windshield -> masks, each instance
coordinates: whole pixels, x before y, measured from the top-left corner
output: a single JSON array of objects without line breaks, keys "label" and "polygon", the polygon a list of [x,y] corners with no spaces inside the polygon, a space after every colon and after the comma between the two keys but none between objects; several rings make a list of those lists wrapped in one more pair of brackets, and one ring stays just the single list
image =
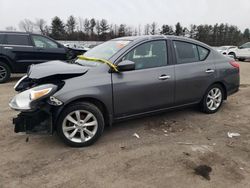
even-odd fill
[{"label": "windshield", "polygon": [[127,45],[130,41],[126,41],[124,40],[122,41],[112,41],[104,42],[103,44],[99,45],[88,51],[83,55],[87,57],[99,58],[107,60],[121,49]]},{"label": "windshield", "polygon": [[[126,40],[122,40],[118,41],[112,40],[113,41],[108,41],[101,44],[91,49],[85,53],[84,54],[85,57],[96,58],[107,60],[109,60],[112,56],[131,42],[131,41]],[[81,65],[86,66],[94,67],[100,65],[100,62],[96,62],[85,60],[78,59],[74,62]]]}]

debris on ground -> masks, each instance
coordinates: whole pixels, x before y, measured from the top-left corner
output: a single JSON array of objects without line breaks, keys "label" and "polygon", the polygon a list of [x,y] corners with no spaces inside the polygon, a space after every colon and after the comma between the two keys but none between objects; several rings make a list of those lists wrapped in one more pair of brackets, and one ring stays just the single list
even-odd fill
[{"label": "debris on ground", "polygon": [[235,142],[231,141],[227,144],[225,144],[229,147],[234,147],[233,144]]},{"label": "debris on ground", "polygon": [[26,140],[24,141],[29,142],[29,137],[26,137]]},{"label": "debris on ground", "polygon": [[238,133],[234,133],[228,132],[227,134],[229,138],[238,137],[241,135]]},{"label": "debris on ground", "polygon": [[167,133],[169,132],[165,129],[163,129],[161,130],[165,133]]},{"label": "debris on ground", "polygon": [[183,154],[187,156],[191,156],[191,154],[187,152],[183,152]]},{"label": "debris on ground", "polygon": [[139,139],[141,137],[136,133],[134,133],[133,136]]},{"label": "debris on ground", "polygon": [[177,142],[177,144],[182,145],[195,145],[193,143],[185,142]]},{"label": "debris on ground", "polygon": [[119,147],[123,150],[125,150],[127,148],[124,146]]},{"label": "debris on ground", "polygon": [[200,165],[194,168],[194,170],[196,175],[199,175],[203,177],[208,180],[210,180],[210,176],[209,175],[212,170],[213,169],[209,166],[205,165]]},{"label": "debris on ground", "polygon": [[195,146],[191,146],[191,150],[195,152],[200,152],[204,154],[204,153],[213,152],[213,150],[210,146],[206,145],[197,145]]}]

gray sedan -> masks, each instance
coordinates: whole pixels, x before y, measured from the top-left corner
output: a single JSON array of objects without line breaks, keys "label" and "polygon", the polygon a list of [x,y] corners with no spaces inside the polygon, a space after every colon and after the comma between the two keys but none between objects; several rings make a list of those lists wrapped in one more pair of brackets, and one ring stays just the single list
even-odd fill
[{"label": "gray sedan", "polygon": [[104,43],[90,50],[71,63],[59,61],[52,61],[45,63],[31,66],[26,76],[19,80],[15,87],[19,93],[10,102],[11,108],[21,112],[13,121],[15,125],[15,132],[25,132],[29,133],[40,132],[51,134],[55,131],[66,144],[76,147],[92,145],[101,135],[105,127],[119,121],[146,115],[184,106],[198,104],[203,112],[210,114],[217,112],[228,96],[238,91],[239,87],[239,65],[232,59],[225,57],[205,44],[187,38],[171,36],[139,36],[114,39]]}]

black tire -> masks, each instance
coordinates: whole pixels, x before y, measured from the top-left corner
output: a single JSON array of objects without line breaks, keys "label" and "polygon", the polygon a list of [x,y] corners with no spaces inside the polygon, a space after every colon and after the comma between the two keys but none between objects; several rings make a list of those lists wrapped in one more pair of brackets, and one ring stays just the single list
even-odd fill
[{"label": "black tire", "polygon": [[238,58],[239,61],[245,61],[245,58]]},{"label": "black tire", "polygon": [[[59,136],[65,144],[66,144],[72,147],[84,147],[89,146],[96,142],[101,135],[102,135],[104,128],[104,120],[103,115],[99,109],[94,105],[90,103],[86,102],[78,102],[76,103],[75,103],[66,107],[60,115],[58,120],[56,124],[57,132]],[[96,119],[97,123],[97,128],[95,134],[93,134],[93,137],[86,141],[80,143],[73,141],[65,135],[66,133],[63,132],[63,127],[65,124],[65,118],[72,113],[76,111],[84,111],[88,112],[94,116],[94,122]],[[79,128],[79,137],[81,137],[80,131],[82,131]],[[68,122],[72,124],[74,123]],[[74,132],[73,130],[71,133]],[[83,133],[86,134],[86,132]],[[85,117],[86,118],[87,114]],[[75,123],[74,126],[76,125]],[[76,135],[78,132],[75,134]]]},{"label": "black tire", "polygon": [[9,67],[6,63],[2,62],[0,62],[0,84],[3,83],[7,82],[10,78],[11,72]]},{"label": "black tire", "polygon": [[235,53],[233,52],[230,52],[228,55],[234,56],[233,57],[236,61],[237,58]]},{"label": "black tire", "polygon": [[[200,104],[201,108],[201,111],[208,114],[212,114],[217,112],[220,108],[222,104],[225,97],[225,92],[222,86],[218,84],[213,84],[215,85],[210,86],[207,90]],[[221,98],[220,96],[221,99],[219,105],[214,104],[215,102],[214,100],[216,100],[217,101],[216,104],[218,101],[218,97],[217,99],[211,99],[209,97],[211,91],[216,89],[220,89],[219,90],[221,94]],[[213,103],[212,105],[216,105],[213,107],[209,107],[208,104],[210,101],[211,100],[213,100]],[[214,108],[216,109],[213,109]]]}]

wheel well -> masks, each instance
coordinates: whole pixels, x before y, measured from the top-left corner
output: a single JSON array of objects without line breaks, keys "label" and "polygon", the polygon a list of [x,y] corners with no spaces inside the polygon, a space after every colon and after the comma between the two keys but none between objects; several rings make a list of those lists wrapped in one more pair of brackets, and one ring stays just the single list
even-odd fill
[{"label": "wheel well", "polygon": [[227,90],[225,86],[222,82],[216,82],[211,85],[211,86],[216,84],[221,86],[223,88],[224,94],[224,100],[228,99],[227,98]]},{"label": "wheel well", "polygon": [[109,113],[106,106],[105,107],[104,103],[99,100],[94,98],[89,98],[89,97],[87,98],[82,98],[74,100],[69,103],[65,106],[64,107],[62,110],[66,108],[69,105],[71,105],[78,102],[88,102],[94,104],[102,113],[104,118],[105,124],[106,125],[111,125],[111,118],[109,117]]},{"label": "wheel well", "polygon": [[12,67],[10,63],[6,58],[0,57],[0,62],[4,62],[10,69],[12,73]]}]

